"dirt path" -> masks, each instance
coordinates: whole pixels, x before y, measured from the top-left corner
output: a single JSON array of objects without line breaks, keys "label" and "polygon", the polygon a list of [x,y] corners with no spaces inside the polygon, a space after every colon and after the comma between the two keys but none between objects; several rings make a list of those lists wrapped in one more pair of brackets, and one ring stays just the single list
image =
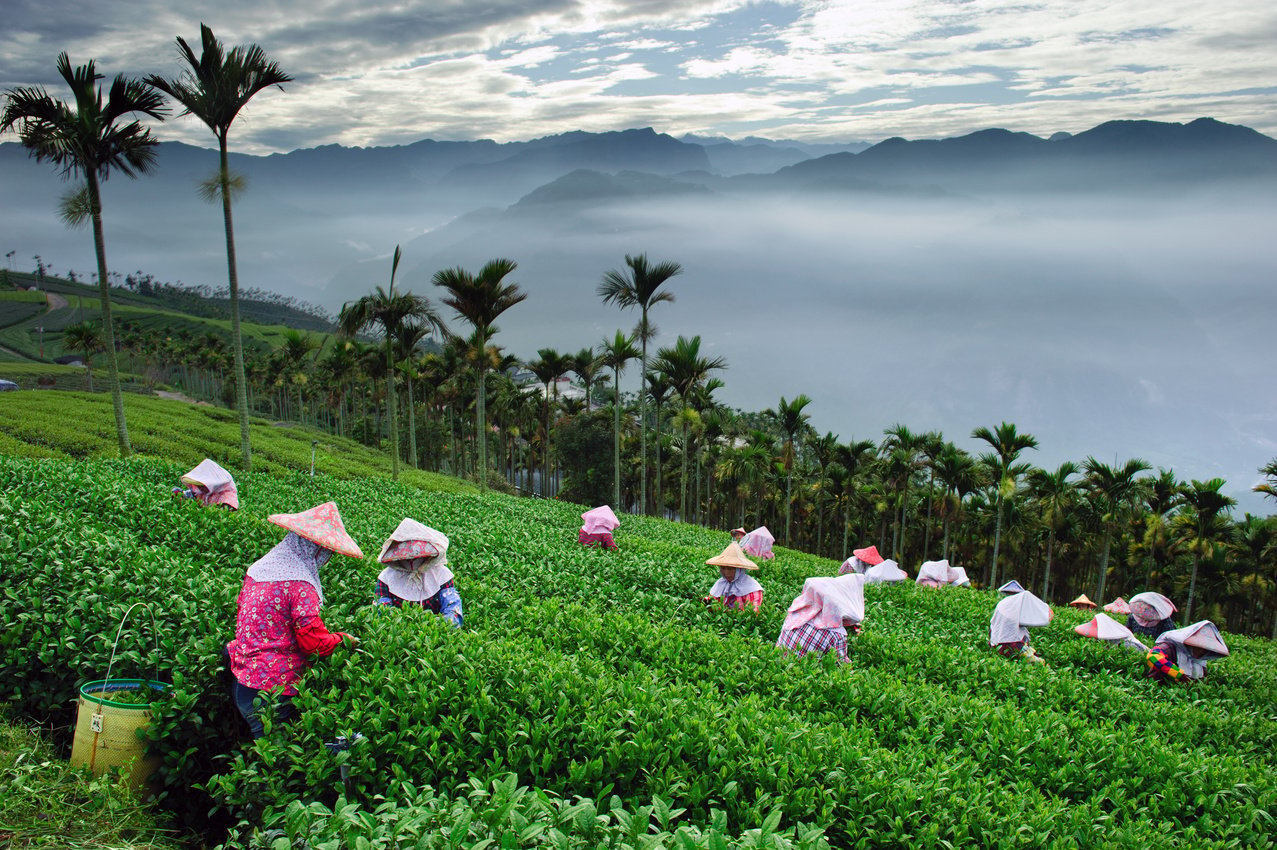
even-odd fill
[{"label": "dirt path", "polygon": [[45,292],[48,306],[48,312],[67,307],[68,303],[67,299],[61,295],[51,292]]},{"label": "dirt path", "polygon": [[167,399],[181,401],[188,403],[195,404],[201,403],[195,399],[178,392],[158,390],[156,390],[155,395]]}]

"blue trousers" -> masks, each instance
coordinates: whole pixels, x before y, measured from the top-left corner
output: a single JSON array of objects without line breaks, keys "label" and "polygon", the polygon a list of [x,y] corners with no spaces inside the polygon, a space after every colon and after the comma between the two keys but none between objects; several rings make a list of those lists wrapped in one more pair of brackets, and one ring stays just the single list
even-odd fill
[{"label": "blue trousers", "polygon": [[[237,680],[233,680],[232,691],[237,708],[248,724],[253,739],[261,738],[264,733],[264,725],[259,713],[263,707],[264,698],[261,691],[241,684]],[[278,696],[276,700],[276,723],[283,724],[290,723],[300,715],[292,703],[292,696]]]}]

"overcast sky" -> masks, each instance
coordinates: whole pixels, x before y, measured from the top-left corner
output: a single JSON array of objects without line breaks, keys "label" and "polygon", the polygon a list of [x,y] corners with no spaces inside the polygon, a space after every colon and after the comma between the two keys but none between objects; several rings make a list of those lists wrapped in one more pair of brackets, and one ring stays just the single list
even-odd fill
[{"label": "overcast sky", "polygon": [[[177,74],[176,35],[198,45],[201,20],[227,44],[258,43],[296,79],[285,91],[259,94],[232,130],[232,149],[260,154],[321,145],[378,146],[432,139],[517,141],[573,130],[603,131],[650,126],[661,132],[833,141],[944,137],[997,126],[1046,136],[1057,131],[1078,132],[1110,119],[1181,121],[1207,116],[1277,135],[1277,4],[1263,0],[1032,0],[764,2],[741,0],[394,0],[329,0],[301,3],[225,0],[213,5],[182,0],[94,0],[90,13],[84,0],[5,0],[0,31],[0,88],[36,84],[62,89],[53,67],[60,50],[78,64],[94,58],[106,74]],[[212,147],[208,129],[189,118],[165,123],[161,136]]]}]

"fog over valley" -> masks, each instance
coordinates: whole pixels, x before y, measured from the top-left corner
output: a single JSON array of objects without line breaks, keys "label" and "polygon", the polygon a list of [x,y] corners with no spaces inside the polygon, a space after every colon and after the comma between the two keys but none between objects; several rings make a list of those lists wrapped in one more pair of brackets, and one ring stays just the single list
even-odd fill
[{"label": "fog over valley", "polygon": [[[1260,168],[1214,176],[1209,168],[1118,166],[1118,159],[1040,163],[1037,143],[1018,161],[997,147],[989,159],[900,164],[870,150],[815,158],[786,153],[795,164],[777,171],[775,147],[752,176],[749,156],[734,148],[731,169],[687,166],[706,146],[684,143],[676,157],[648,151],[644,170],[622,155],[610,170],[587,153],[568,157],[486,149],[487,164],[408,159],[409,149],[330,149],[234,160],[251,182],[235,207],[240,283],[298,297],[332,311],[388,281],[392,249],[404,247],[397,283],[439,302],[430,275],[452,265],[475,271],[493,257],[510,257],[529,299],[501,316],[495,343],[526,359],[545,346],[570,353],[634,326],[639,314],[604,305],[594,291],[605,271],[623,267],[626,253],[681,263],[685,273],[665,284],[677,301],[653,307],[654,348],[694,334],[729,364],[718,399],[754,411],[805,392],[815,429],[877,441],[892,423],[936,431],[975,453],[984,447],[967,436],[974,427],[1007,421],[1038,438],[1041,449],[1023,458],[1045,468],[1090,455],[1109,463],[1139,456],[1186,479],[1224,477],[1241,510],[1269,513],[1250,488],[1277,451],[1277,407],[1269,342],[1277,307],[1272,231],[1277,215],[1272,169],[1263,164],[1270,138],[1256,134]],[[216,165],[211,151],[166,143],[156,176],[133,181],[114,175],[104,190],[108,266],[121,274],[141,270],[167,281],[224,286],[225,260],[220,208],[197,200],[193,185]],[[13,144],[0,146],[0,249],[19,249],[18,268],[29,269],[39,253],[60,276],[72,268],[87,279],[93,266],[91,237],[57,222],[57,196],[68,187]],[[638,389],[637,363],[622,375],[623,391]]]}]

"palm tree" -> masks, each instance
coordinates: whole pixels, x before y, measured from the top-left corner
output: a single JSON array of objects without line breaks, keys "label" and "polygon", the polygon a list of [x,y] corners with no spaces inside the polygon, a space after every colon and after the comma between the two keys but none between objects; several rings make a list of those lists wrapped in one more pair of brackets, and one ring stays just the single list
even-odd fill
[{"label": "palm tree", "polygon": [[63,334],[63,344],[65,348],[82,351],[85,356],[85,362],[87,381],[87,388],[90,393],[94,392],[92,374],[91,355],[102,349],[102,336],[97,326],[87,322],[82,322],[65,327]]},{"label": "palm tree", "polygon": [[411,466],[416,469],[418,465],[414,386],[418,371],[415,359],[416,350],[420,343],[436,329],[435,323],[410,317],[399,326],[394,342],[400,370],[404,373],[408,389],[408,410],[409,454]]},{"label": "palm tree", "polygon": [[[647,343],[656,330],[648,322],[648,314],[651,307],[660,302],[674,302],[674,296],[667,291],[658,291],[665,282],[682,272],[682,266],[675,262],[662,262],[649,266],[645,253],[633,256],[627,254],[624,261],[629,268],[628,274],[618,270],[611,270],[604,275],[596,291],[605,304],[614,304],[623,309],[638,306],[641,312],[638,334],[641,340],[641,387],[646,388],[648,384]],[[640,511],[647,512],[646,484],[647,444],[646,392],[640,391],[639,397],[640,441]]]},{"label": "palm tree", "polygon": [[[674,346],[659,349],[655,363],[656,369],[664,374],[674,390],[678,393],[682,407],[687,410],[692,403],[695,390],[707,380],[710,372],[727,368],[726,358],[720,357],[704,357],[700,355],[701,336],[694,336],[690,340],[679,335]],[[687,474],[688,456],[687,421],[685,417],[680,421],[683,443],[680,503],[680,518],[687,522]]]},{"label": "palm tree", "polygon": [[268,60],[262,48],[256,45],[237,46],[228,53],[209,27],[201,23],[202,54],[198,57],[182,37],[176,37],[179,57],[187,66],[179,77],[171,80],[154,74],[147,76],[146,82],[174,98],[184,108],[183,115],[193,115],[208,126],[217,138],[219,147],[219,168],[215,175],[202,185],[201,194],[208,200],[221,200],[225,231],[237,401],[240,423],[243,469],[251,471],[251,455],[246,374],[240,320],[238,283],[232,211],[232,197],[244,188],[244,179],[230,172],[228,156],[228,138],[231,125],[249,100],[260,91],[292,80],[275,62]]},{"label": "palm tree", "polygon": [[1148,463],[1138,458],[1130,459],[1121,467],[1107,465],[1089,456],[1082,466],[1086,476],[1085,484],[1096,499],[1101,522],[1105,531],[1099,574],[1096,602],[1103,602],[1106,581],[1112,534],[1114,528],[1123,515],[1128,505],[1138,494],[1137,474],[1151,468]]},{"label": "palm tree", "polygon": [[655,503],[658,516],[665,516],[665,507],[663,497],[662,430],[662,417],[663,409],[673,389],[667,377],[660,372],[652,372],[647,375],[646,390],[647,399],[651,401],[654,415],[655,443]]},{"label": "palm tree", "polygon": [[121,457],[129,456],[131,449],[120,387],[103,231],[100,182],[107,180],[114,169],[132,178],[153,171],[157,141],[136,119],[122,125],[122,118],[135,113],[161,121],[167,113],[161,96],[142,81],[116,76],[105,100],[97,82],[105,77],[97,73],[93,61],[73,69],[65,51],[57,58],[57,70],[73,92],[74,107],[50,97],[42,87],[20,87],[7,91],[5,106],[0,116],[0,135],[16,126],[21,142],[37,161],[48,161],[61,168],[64,177],[81,176],[87,196],[87,215],[91,222],[95,248],[102,317],[103,338],[108,362],[108,373]]},{"label": "palm tree", "polygon": [[997,464],[993,471],[997,474],[997,497],[995,503],[995,537],[987,586],[995,586],[997,581],[997,565],[1003,517],[1003,502],[1015,494],[1015,477],[1010,473],[1013,463],[1024,449],[1037,449],[1038,442],[1032,435],[1019,433],[1015,425],[1003,422],[994,431],[982,425],[972,431],[971,438],[985,441],[992,447],[997,457]]},{"label": "palm tree", "polygon": [[601,358],[594,351],[592,347],[585,347],[570,357],[571,366],[570,370],[580,378],[585,391],[585,409],[587,413],[591,408],[591,387],[601,379],[606,380],[606,375],[600,376],[599,371],[604,365]]},{"label": "palm tree", "polygon": [[614,412],[614,479],[613,502],[619,508],[621,504],[620,446],[621,440],[621,407],[620,376],[627,362],[640,356],[640,351],[634,346],[635,339],[634,335],[626,336],[619,329],[612,340],[603,339],[602,346],[603,351],[602,362],[607,367],[613,369],[615,397]]},{"label": "palm tree", "polygon": [[412,318],[419,319],[443,331],[443,324],[427,298],[409,292],[394,294],[394,281],[401,258],[401,250],[397,244],[394,252],[388,291],[376,286],[373,293],[343,306],[339,318],[339,327],[345,336],[353,336],[367,328],[380,325],[384,340],[384,353],[387,387],[387,414],[390,424],[392,448],[392,478],[398,481],[400,454],[397,403],[394,376],[394,343],[404,322]]},{"label": "palm tree", "polygon": [[951,519],[960,516],[964,497],[981,486],[980,473],[982,467],[970,454],[950,443],[946,443],[935,464],[936,474],[944,488],[941,508],[943,531],[942,558],[948,559]]},{"label": "palm tree", "polygon": [[[489,340],[498,330],[494,323],[502,313],[526,299],[528,295],[516,284],[502,281],[518,267],[513,260],[498,258],[487,262],[476,276],[459,267],[437,271],[433,277],[433,284],[448,290],[449,296],[441,300],[474,328],[476,341],[480,351],[485,350]],[[476,432],[478,447],[479,476],[481,493],[486,493],[488,467],[486,429],[486,403],[487,365],[486,358],[481,358],[477,377]]]},{"label": "palm tree", "polygon": [[[551,426],[552,411],[558,400],[557,380],[571,370],[571,358],[551,348],[538,349],[538,359],[526,365],[545,385],[545,435],[542,486],[542,495],[548,498],[551,494],[550,488]],[[553,401],[551,395],[553,385]]]},{"label": "palm tree", "polygon": [[786,546],[790,545],[792,506],[792,488],[793,470],[796,458],[795,444],[797,436],[808,427],[809,415],[801,411],[812,401],[806,394],[801,394],[789,402],[782,396],[777,409],[766,411],[766,415],[775,420],[784,438],[782,448],[781,461],[787,477],[786,498],[786,517],[785,536]]},{"label": "palm tree", "polygon": [[851,520],[852,497],[856,493],[859,479],[864,471],[873,460],[876,444],[870,440],[854,440],[837,446],[834,453],[834,461],[846,471],[847,477],[844,487],[844,512],[842,558],[846,559],[848,555],[848,537]]},{"label": "palm tree", "polygon": [[1259,470],[1268,480],[1254,486],[1253,490],[1264,494],[1272,498],[1277,499],[1277,459],[1274,459]]},{"label": "palm tree", "polygon": [[1202,559],[1214,557],[1216,546],[1227,540],[1232,528],[1227,516],[1228,509],[1235,505],[1237,501],[1219,492],[1225,483],[1224,479],[1217,478],[1204,482],[1194,480],[1185,488],[1182,498],[1187,510],[1180,518],[1183,531],[1193,556],[1193,562],[1185,617],[1191,622],[1193,618],[1193,612],[1199,569]]},{"label": "palm tree", "polygon": [[1068,480],[1080,470],[1074,462],[1066,461],[1060,465],[1053,474],[1044,470],[1035,470],[1030,473],[1030,483],[1037,500],[1043,522],[1048,527],[1048,541],[1042,588],[1042,598],[1049,601],[1050,578],[1056,531],[1060,528],[1074,502],[1077,492],[1075,484]]},{"label": "palm tree", "polygon": [[322,338],[318,339],[300,330],[289,328],[283,332],[283,343],[280,350],[282,358],[282,375],[286,376],[296,386],[299,422],[305,423],[302,389],[306,382],[307,358],[317,354],[323,343]]},{"label": "palm tree", "polygon": [[885,439],[883,447],[884,452],[897,471],[896,477],[900,481],[899,523],[897,527],[897,537],[892,549],[896,557],[903,562],[906,545],[907,529],[907,512],[909,487],[918,464],[918,454],[923,451],[930,436],[926,434],[916,434],[902,424],[897,423],[884,430]]}]

